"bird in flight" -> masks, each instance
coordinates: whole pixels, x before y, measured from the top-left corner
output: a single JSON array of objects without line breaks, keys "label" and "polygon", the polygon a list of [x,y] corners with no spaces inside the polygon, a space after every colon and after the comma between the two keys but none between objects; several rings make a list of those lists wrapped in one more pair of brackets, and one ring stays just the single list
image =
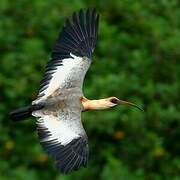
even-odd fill
[{"label": "bird in flight", "polygon": [[86,166],[88,161],[88,156],[89,152],[88,147],[88,138],[81,122],[81,112],[88,110],[105,109],[113,107],[117,105],[130,105],[141,109],[140,107],[132,103],[121,100],[115,97],[110,97],[97,100],[90,100],[85,97],[82,90],[83,83],[85,75],[91,64],[93,52],[96,44],[98,31],[99,17],[95,9],[81,10],[78,12],[74,12],[71,18],[67,19],[53,48],[51,58],[46,67],[45,74],[41,82],[38,96],[29,106],[23,107],[15,110],[10,113],[10,117],[15,121],[23,120],[29,117],[33,116],[37,118],[37,131],[40,143],[45,151],[54,158],[56,168],[63,173],[69,173],[74,170],[78,170],[82,166]]}]

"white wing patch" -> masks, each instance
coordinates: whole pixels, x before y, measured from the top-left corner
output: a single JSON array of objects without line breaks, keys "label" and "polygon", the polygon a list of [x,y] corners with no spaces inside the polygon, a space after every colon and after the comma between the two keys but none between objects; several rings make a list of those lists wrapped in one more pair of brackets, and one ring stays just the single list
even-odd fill
[{"label": "white wing patch", "polygon": [[78,65],[82,60],[82,58],[74,56],[73,57],[73,58],[64,59],[63,62],[63,66],[59,66],[56,71],[52,76],[53,76],[51,80],[48,88],[44,91],[46,97],[47,96],[51,95],[51,93],[52,93],[58,88],[62,86],[65,82],[67,78],[65,78],[69,76],[68,75],[71,71],[73,67],[78,66]]},{"label": "white wing patch", "polygon": [[40,94],[43,93],[43,96],[40,98],[34,101],[33,104],[39,103],[40,101],[44,100],[49,96],[53,94],[57,89],[68,89],[68,87],[75,86],[81,88],[83,83],[84,77],[89,67],[91,62],[88,60],[81,57],[76,56],[72,54],[69,54],[73,57],[71,58],[63,59],[62,62],[63,65],[61,66],[57,66],[57,69],[52,73],[52,77],[49,83],[47,88],[43,90]]},{"label": "white wing patch", "polygon": [[40,118],[37,122],[37,124],[41,127],[45,128],[49,133],[49,136],[48,136],[44,138],[40,139],[40,142],[53,141],[55,140],[62,145],[65,145],[72,141],[72,140],[77,138],[80,137],[79,135],[74,132],[73,131],[69,126],[68,128],[68,120],[67,122],[59,120],[58,118],[52,115],[45,115],[45,116]]}]

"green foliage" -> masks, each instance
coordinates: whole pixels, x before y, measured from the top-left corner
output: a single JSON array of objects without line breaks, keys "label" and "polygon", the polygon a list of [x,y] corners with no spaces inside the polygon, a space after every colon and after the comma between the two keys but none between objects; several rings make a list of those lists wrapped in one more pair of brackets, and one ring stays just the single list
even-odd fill
[{"label": "green foliage", "polygon": [[[134,0],[113,0],[71,1],[53,0],[49,1],[39,0],[26,0],[16,1],[0,0],[0,7],[0,60],[0,136],[0,180],[14,179],[21,180],[52,179],[61,180],[92,179],[115,180],[119,179],[126,180],[180,180],[180,140],[180,80],[180,49],[180,6],[177,0],[168,1],[164,0],[157,1],[153,0],[142,1]],[[35,120],[18,123],[12,123],[8,118],[7,113],[11,110],[29,103],[37,96],[39,83],[44,73],[44,68],[50,56],[52,46],[66,17],[79,8],[96,7],[101,16],[100,21],[99,41],[93,57],[93,63],[86,77],[84,85],[84,94],[90,98],[102,98],[108,96],[116,96],[122,99],[131,101],[144,106],[146,112],[142,113],[129,107],[118,107],[105,111],[83,112],[83,123],[89,137],[90,155],[88,168],[83,168],[78,171],[66,176],[62,175],[54,169],[52,161],[43,151],[37,140]]]}]

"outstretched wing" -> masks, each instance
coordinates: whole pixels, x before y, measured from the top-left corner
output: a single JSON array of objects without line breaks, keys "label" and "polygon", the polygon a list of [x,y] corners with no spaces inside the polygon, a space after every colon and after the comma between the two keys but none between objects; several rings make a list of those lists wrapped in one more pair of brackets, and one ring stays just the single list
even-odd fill
[{"label": "outstretched wing", "polygon": [[[88,142],[87,137],[82,125],[81,120],[81,114],[80,110],[73,111],[69,112],[68,110],[63,109],[58,112],[58,115],[56,115],[49,113],[49,115],[41,115],[38,120],[37,123],[37,127],[39,139],[41,144],[47,153],[51,155],[55,160],[55,164],[57,168],[58,169],[62,172],[64,173],[68,173],[74,170],[78,170],[81,166],[86,166],[88,159]],[[34,115],[36,116],[36,112]]]},{"label": "outstretched wing", "polygon": [[65,24],[60,34],[58,39],[55,44],[52,51],[52,55],[51,59],[47,65],[45,75],[40,85],[39,94],[37,100],[33,103],[37,103],[41,100],[45,99],[58,89],[66,89],[70,87],[75,87],[82,88],[84,77],[90,65],[91,61],[91,56],[95,47],[96,42],[97,38],[98,26],[99,17],[95,10],[89,10],[85,11],[81,10],[77,13],[73,13],[71,19],[67,19]]}]

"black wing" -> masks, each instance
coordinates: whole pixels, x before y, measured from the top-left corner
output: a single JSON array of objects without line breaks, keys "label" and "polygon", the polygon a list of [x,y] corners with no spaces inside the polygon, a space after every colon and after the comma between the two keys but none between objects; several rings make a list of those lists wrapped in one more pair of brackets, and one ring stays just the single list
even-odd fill
[{"label": "black wing", "polygon": [[81,9],[78,13],[74,12],[71,19],[67,19],[65,24],[61,32],[57,41],[54,46],[52,53],[52,60],[58,60],[68,56],[69,56],[71,52],[73,54],[80,57],[86,57],[91,58],[91,56],[96,44],[98,28],[99,20],[99,16],[96,12],[95,9],[91,10],[84,11]]}]

